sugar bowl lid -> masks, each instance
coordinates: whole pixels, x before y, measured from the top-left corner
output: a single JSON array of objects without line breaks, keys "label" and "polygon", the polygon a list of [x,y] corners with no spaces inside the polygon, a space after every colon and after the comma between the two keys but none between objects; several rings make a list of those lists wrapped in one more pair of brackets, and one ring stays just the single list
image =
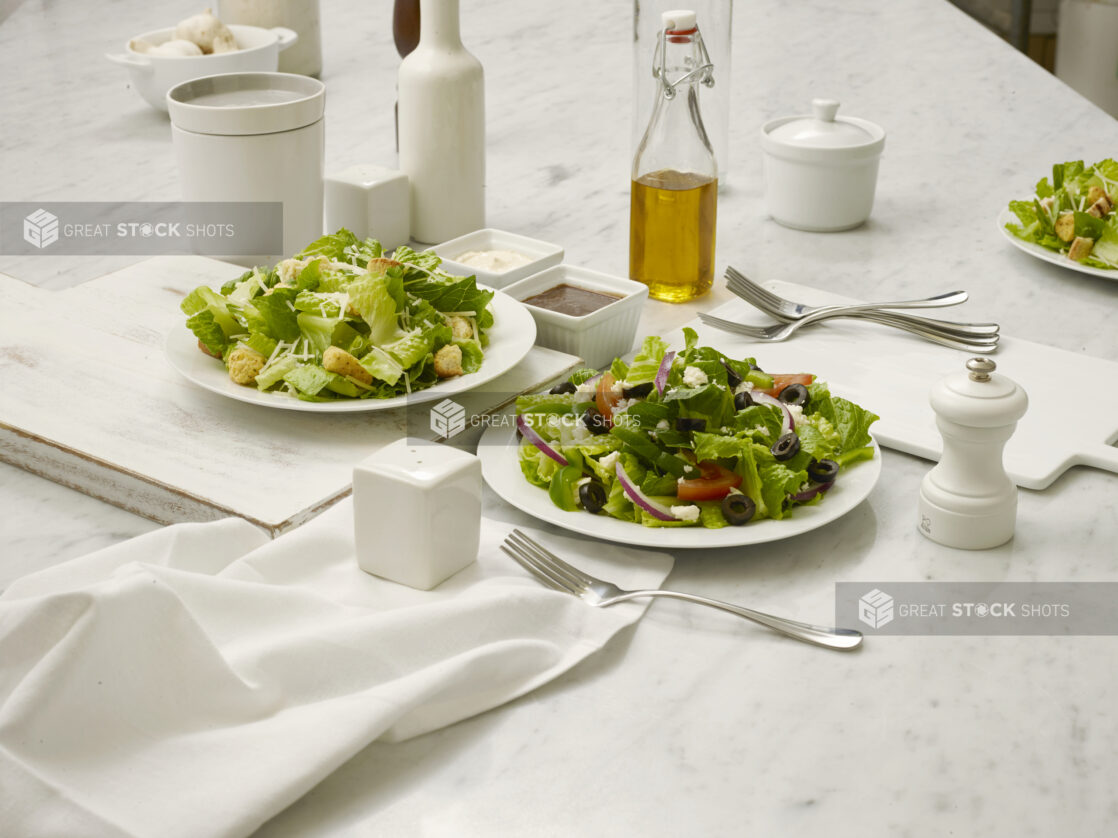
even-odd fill
[{"label": "sugar bowl lid", "polygon": [[837,115],[840,104],[836,99],[812,99],[812,113],[808,116],[785,117],[770,121],[763,127],[762,144],[767,152],[812,156],[833,155],[845,157],[875,156],[880,153],[884,145],[885,132],[880,126],[866,120]]}]

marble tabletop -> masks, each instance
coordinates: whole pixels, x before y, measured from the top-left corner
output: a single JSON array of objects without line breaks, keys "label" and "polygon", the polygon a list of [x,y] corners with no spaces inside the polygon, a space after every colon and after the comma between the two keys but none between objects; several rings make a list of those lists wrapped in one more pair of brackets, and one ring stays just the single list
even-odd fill
[{"label": "marble tabletop", "polygon": [[[876,637],[856,654],[833,654],[787,640],[714,612],[660,600],[633,630],[565,676],[502,708],[402,744],[374,744],[260,831],[260,836],[413,835],[1096,835],[1108,832],[1118,815],[1111,779],[1118,768],[1114,637]],[[1118,123],[943,0],[751,1],[735,8],[730,175],[720,196],[717,260],[759,280],[786,279],[855,297],[901,298],[961,287],[972,293],[959,318],[998,320],[1007,334],[1118,361],[1118,283],[1033,260],[1003,242],[994,221],[1009,198],[1026,194],[1056,160],[1101,158],[1118,153]],[[462,0],[463,38],[486,68],[489,224],[564,244],[569,263],[626,274],[632,7],[627,3]],[[1043,492],[1021,491],[1016,537],[1004,547],[971,554],[925,540],[913,526],[918,487],[930,463],[886,449],[881,481],[865,503],[833,525],[787,541],[733,550],[679,552],[669,585],[805,620],[830,621],[837,581],[1118,581],[1118,484],[1112,474],[1076,467]],[[172,200],[179,197],[167,119],[142,103],[120,69],[102,58],[134,33],[163,26],[193,8],[126,0],[97,5],[25,0],[0,9],[0,200]],[[813,95],[838,98],[845,112],[881,122],[888,134],[873,217],[859,230],[831,235],[786,230],[765,217],[758,130],[771,117],[804,111]],[[395,66],[389,3],[323,2],[328,171],[363,161],[393,166],[392,111]],[[0,588],[20,575],[153,529],[157,525],[12,467],[0,466]],[[50,288],[65,287],[137,260],[44,257],[0,260],[0,271]],[[641,330],[665,333],[727,297],[721,288],[687,306],[648,303]],[[505,521],[533,522],[490,494],[486,514]],[[1053,383],[1049,398],[1085,399]]]}]

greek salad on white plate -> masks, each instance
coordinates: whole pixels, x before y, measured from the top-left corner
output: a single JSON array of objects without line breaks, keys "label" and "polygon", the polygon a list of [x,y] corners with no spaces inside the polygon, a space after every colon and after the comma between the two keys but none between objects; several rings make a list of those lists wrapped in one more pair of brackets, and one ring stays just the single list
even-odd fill
[{"label": "greek salad on white plate", "polygon": [[758,368],[754,358],[732,359],[709,347],[697,347],[695,332],[685,328],[685,348],[673,353],[659,337],[648,337],[630,364],[617,358],[608,371],[579,370],[547,393],[521,396],[507,426],[492,426],[478,445],[485,478],[499,495],[530,514],[566,528],[607,539],[652,546],[705,547],[762,543],[809,531],[843,516],[869,495],[880,473],[880,455],[869,430],[877,415],[834,394],[810,373],[771,375]]}]

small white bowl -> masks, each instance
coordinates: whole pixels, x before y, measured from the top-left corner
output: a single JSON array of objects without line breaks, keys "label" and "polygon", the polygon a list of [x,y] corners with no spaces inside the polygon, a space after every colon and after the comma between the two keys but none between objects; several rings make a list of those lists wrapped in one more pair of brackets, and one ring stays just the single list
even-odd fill
[{"label": "small white bowl", "polygon": [[247,71],[275,72],[278,68],[279,52],[294,44],[299,37],[295,31],[283,27],[265,28],[240,25],[229,25],[239,48],[233,52],[195,56],[163,56],[137,52],[130,46],[133,41],[145,41],[155,47],[173,38],[175,27],[152,31],[137,36],[126,43],[124,53],[106,54],[106,58],[127,68],[134,88],[154,108],[167,111],[166,94],[172,88],[183,82],[199,77]]},{"label": "small white bowl", "polygon": [[574,316],[531,305],[526,306],[537,323],[537,345],[580,356],[588,366],[600,369],[610,364],[614,358],[624,355],[633,348],[643,305],[648,297],[648,287],[642,283],[566,264],[560,264],[506,287],[505,292],[519,302],[563,283],[593,291],[621,295],[619,299],[585,315]]},{"label": "small white bowl", "polygon": [[[544,241],[497,229],[484,228],[428,248],[442,259],[441,269],[453,275],[467,276],[475,275],[479,283],[493,288],[502,289],[524,278],[558,264],[563,261],[564,249],[560,246]],[[530,260],[527,264],[501,272],[497,272],[475,267],[457,262],[455,258],[469,251],[484,251],[503,250],[521,253]]]},{"label": "small white bowl", "polygon": [[812,103],[813,113],[809,116],[786,117],[769,121],[762,127],[761,143],[764,154],[767,210],[774,220],[785,226],[806,231],[833,232],[851,229],[864,223],[872,211],[880,157],[885,143],[885,132],[880,126],[866,120],[835,116],[840,104],[835,100],[815,99]]}]

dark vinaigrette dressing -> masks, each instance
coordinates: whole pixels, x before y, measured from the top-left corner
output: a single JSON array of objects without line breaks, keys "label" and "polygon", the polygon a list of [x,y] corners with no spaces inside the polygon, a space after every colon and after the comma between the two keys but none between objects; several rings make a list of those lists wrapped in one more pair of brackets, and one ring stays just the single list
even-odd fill
[{"label": "dark vinaigrette dressing", "polygon": [[565,283],[563,283],[522,300],[526,304],[577,317],[588,314],[620,299],[622,296],[603,292],[593,291]]}]

